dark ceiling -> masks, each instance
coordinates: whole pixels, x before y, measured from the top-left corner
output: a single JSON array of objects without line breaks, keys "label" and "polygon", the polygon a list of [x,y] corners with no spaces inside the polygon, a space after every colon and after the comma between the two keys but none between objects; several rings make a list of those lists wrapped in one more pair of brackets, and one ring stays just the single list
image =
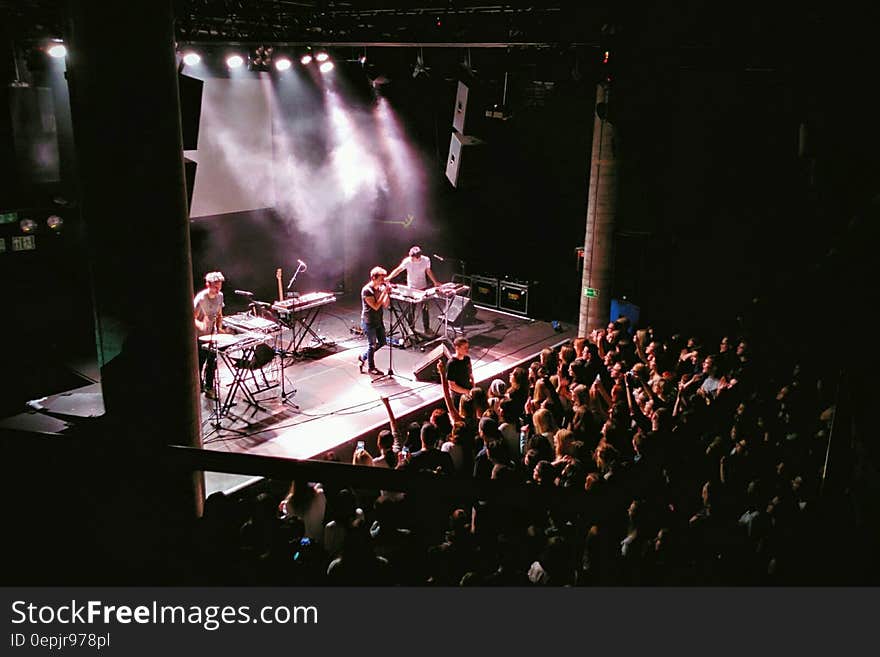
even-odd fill
[{"label": "dark ceiling", "polygon": [[[724,4],[682,0],[645,7],[638,3],[599,1],[579,4],[557,2],[541,4],[516,0],[506,2],[373,0],[338,2],[283,0],[173,0],[179,41],[326,43],[493,43],[598,46],[603,25],[617,24],[619,35],[626,35],[640,48],[723,50],[733,52],[750,51],[760,58],[774,61],[792,54],[791,43],[814,42],[839,31],[826,3],[802,2],[795,11],[788,7],[775,8],[768,2],[748,2]],[[0,0],[0,25],[4,25],[7,39],[22,40],[64,36],[64,2],[60,0]]]}]

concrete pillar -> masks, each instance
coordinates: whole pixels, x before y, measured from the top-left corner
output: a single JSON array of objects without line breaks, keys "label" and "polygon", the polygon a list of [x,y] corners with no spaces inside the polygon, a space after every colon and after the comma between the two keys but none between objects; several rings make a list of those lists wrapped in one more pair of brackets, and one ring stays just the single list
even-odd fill
[{"label": "concrete pillar", "polygon": [[610,82],[601,82],[597,87],[592,146],[588,202],[584,251],[584,264],[580,294],[579,335],[586,336],[593,329],[605,327],[609,320],[610,311],[613,246],[617,198],[617,160],[614,142],[614,126],[608,119],[612,93]]},{"label": "concrete pillar", "polygon": [[150,474],[148,463],[160,463],[166,444],[201,445],[195,339],[192,312],[193,285],[171,0],[131,0],[121,4],[74,0],[69,3],[68,74],[82,213],[86,228],[95,313],[97,347],[107,419],[114,432],[115,447],[130,451],[131,478],[148,482],[152,475],[170,515],[199,513],[203,494],[200,476]]}]

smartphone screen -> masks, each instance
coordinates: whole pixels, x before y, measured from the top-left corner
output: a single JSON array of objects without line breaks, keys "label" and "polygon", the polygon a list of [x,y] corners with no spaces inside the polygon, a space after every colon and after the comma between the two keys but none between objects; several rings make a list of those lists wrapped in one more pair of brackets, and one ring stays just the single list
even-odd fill
[{"label": "smartphone screen", "polygon": [[361,440],[357,442],[356,450],[361,450],[365,449],[365,441]]}]

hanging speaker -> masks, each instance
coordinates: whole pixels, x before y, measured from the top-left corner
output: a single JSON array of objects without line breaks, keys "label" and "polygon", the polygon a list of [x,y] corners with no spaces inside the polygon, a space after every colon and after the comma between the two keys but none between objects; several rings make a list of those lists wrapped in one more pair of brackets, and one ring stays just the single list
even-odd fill
[{"label": "hanging speaker", "polygon": [[437,363],[442,361],[444,364],[448,362],[450,355],[444,343],[440,344],[430,352],[421,360],[417,362],[413,369],[413,374],[415,379],[420,382],[440,382],[440,377],[437,368]]},{"label": "hanging speaker", "polygon": [[184,156],[184,168],[187,196],[187,213],[188,217],[192,206],[192,202],[195,180],[196,176],[197,162],[194,161]]},{"label": "hanging speaker", "polygon": [[463,82],[459,81],[457,87],[457,91],[454,110],[453,121],[453,127],[459,134],[465,134],[465,121],[467,117],[467,108],[469,89]]},{"label": "hanging speaker", "polygon": [[484,165],[482,153],[484,149],[480,148],[485,142],[475,137],[452,132],[446,168],[446,175],[452,185],[457,188],[466,187],[477,182],[483,171]]},{"label": "hanging speaker", "polygon": [[485,126],[486,91],[473,81],[467,83],[460,81],[458,83],[452,123],[454,130],[463,135],[468,134],[482,134]]},{"label": "hanging speaker", "polygon": [[197,150],[204,81],[197,79],[179,73],[178,78],[180,105],[181,129],[183,144],[183,150]]}]

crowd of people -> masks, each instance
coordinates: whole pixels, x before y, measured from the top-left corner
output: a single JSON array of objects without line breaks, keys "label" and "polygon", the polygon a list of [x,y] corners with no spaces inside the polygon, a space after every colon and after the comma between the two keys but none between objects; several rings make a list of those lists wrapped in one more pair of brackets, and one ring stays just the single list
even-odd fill
[{"label": "crowd of people", "polygon": [[257,584],[426,585],[757,585],[823,583],[816,561],[828,545],[829,515],[822,495],[823,469],[834,407],[831,385],[825,374],[788,361],[740,336],[718,336],[711,341],[634,329],[622,317],[603,329],[541,352],[536,361],[480,386],[465,374],[466,341],[459,341],[450,364],[438,363],[445,403],[418,421],[399,427],[386,398],[389,426],[353,454],[354,465],[426,473],[449,482],[492,479],[523,494],[478,499],[395,490],[360,490],[297,480],[284,490],[268,488],[244,504],[218,494],[209,499],[198,537],[207,580],[221,567],[230,581]]}]

